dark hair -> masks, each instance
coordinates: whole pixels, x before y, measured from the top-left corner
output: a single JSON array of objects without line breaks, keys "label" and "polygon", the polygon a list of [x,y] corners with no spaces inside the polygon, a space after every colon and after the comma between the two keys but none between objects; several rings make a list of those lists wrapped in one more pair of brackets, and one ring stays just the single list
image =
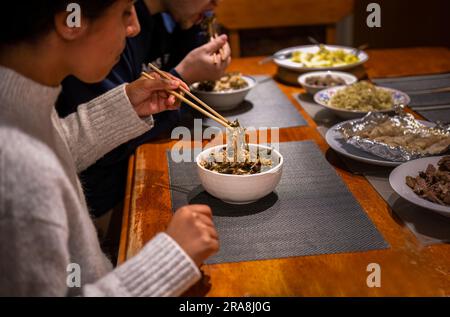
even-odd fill
[{"label": "dark hair", "polygon": [[19,0],[9,0],[1,3],[2,10],[3,14],[0,20],[0,45],[21,43],[19,42],[35,40],[49,32],[53,28],[54,16],[58,13],[67,9],[68,4],[73,3],[80,4],[82,16],[89,19],[95,19],[101,16],[107,8],[118,0],[33,0],[29,1]]}]

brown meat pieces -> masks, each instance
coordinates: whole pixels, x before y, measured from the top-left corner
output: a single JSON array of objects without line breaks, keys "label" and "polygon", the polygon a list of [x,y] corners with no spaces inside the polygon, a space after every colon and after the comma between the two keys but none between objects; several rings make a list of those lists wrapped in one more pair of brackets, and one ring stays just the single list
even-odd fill
[{"label": "brown meat pieces", "polygon": [[414,177],[410,176],[406,176],[406,184],[419,196],[432,202],[443,205],[450,206],[450,156],[444,156],[438,163],[438,168],[430,164],[425,171],[420,172],[418,176]]},{"label": "brown meat pieces", "polygon": [[439,169],[443,171],[450,171],[450,156],[444,156],[438,163]]}]

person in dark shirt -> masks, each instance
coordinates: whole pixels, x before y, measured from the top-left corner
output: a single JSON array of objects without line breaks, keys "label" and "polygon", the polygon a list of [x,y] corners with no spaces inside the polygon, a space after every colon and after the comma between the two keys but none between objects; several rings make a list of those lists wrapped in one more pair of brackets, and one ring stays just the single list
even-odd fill
[{"label": "person in dark shirt", "polygon": [[[162,69],[181,79],[188,84],[205,80],[215,80],[223,76],[226,68],[230,62],[230,50],[225,34],[210,42],[199,25],[205,13],[214,9],[219,1],[203,0],[144,0],[135,2],[136,11],[141,27],[141,31],[137,36],[127,39],[126,47],[120,59],[106,79],[99,83],[93,84],[86,84],[73,77],[69,77],[64,80],[62,86],[62,92],[57,103],[57,110],[60,116],[64,117],[75,111],[78,105],[86,102],[126,82],[130,82],[139,78],[141,72],[150,61]],[[160,137],[171,130],[176,124],[186,109],[182,107],[179,111],[167,111],[154,116],[155,122],[155,127],[147,133],[120,146],[106,155],[85,171],[80,176],[91,213],[95,217],[100,217],[116,206],[122,199],[125,191],[128,160],[138,146]],[[215,63],[211,56],[222,47],[225,55]]]}]

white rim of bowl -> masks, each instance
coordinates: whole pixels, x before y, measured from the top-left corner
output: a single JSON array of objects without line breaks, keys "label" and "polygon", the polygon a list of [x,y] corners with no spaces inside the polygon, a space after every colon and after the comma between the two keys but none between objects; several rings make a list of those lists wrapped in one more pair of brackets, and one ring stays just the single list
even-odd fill
[{"label": "white rim of bowl", "polygon": [[299,84],[300,84],[309,88],[320,88],[321,90],[329,88],[337,87],[339,86],[324,86],[326,87],[307,84],[305,81],[307,77],[314,76],[319,76],[324,74],[328,74],[336,76],[341,78],[345,80],[346,79],[342,77],[346,77],[351,78],[351,82],[349,83],[348,84],[346,80],[346,85],[349,85],[358,81],[358,78],[354,75],[350,73],[338,71],[328,70],[330,71],[323,70],[325,71],[318,71],[308,72],[299,76],[298,79]]},{"label": "white rim of bowl", "polygon": [[[338,66],[322,67],[305,67],[290,65],[286,65],[283,61],[285,60],[274,59],[274,62],[279,66],[295,70],[323,71],[328,70],[337,71],[341,70],[350,69],[363,64],[369,60],[369,55],[363,50],[361,50],[358,56],[362,55],[359,61],[351,64]],[[303,49],[307,49],[311,47],[317,47],[316,43],[309,45],[305,45],[295,46],[283,49],[276,52],[275,55],[294,51]],[[340,49],[351,51],[355,49],[354,47],[338,45],[324,44],[327,49],[332,48],[337,50]]]},{"label": "white rim of bowl", "polygon": [[[317,95],[322,92],[327,90],[336,89],[340,90],[345,88],[348,86],[344,85],[340,85],[342,86],[338,86],[330,87],[322,89],[315,93],[313,98],[315,103],[319,105],[327,108],[331,110],[337,110],[337,111],[353,113],[358,114],[366,114],[370,112],[379,112],[381,113],[386,112],[390,112],[394,111],[395,103],[391,109],[366,111],[352,110],[337,108],[330,105],[325,105],[324,103],[320,103],[316,101],[316,95]],[[395,89],[384,87],[377,86],[375,87],[380,88],[386,90],[387,90],[393,93],[398,92],[406,96],[408,102],[405,104],[408,105],[411,103],[411,99],[408,94],[405,93],[401,91]]]},{"label": "white rim of bowl", "polygon": [[194,93],[198,93],[212,95],[219,95],[232,94],[252,89],[257,83],[256,79],[251,76],[246,75],[242,75],[242,77],[246,79],[248,86],[246,87],[235,90],[216,92],[210,91],[212,92],[200,90],[194,87],[194,85],[198,85],[198,82],[195,83],[191,85],[191,91]]},{"label": "white rim of bowl", "polygon": [[221,175],[227,177],[239,177],[244,178],[253,177],[266,174],[270,174],[276,172],[282,165],[284,161],[284,159],[280,152],[277,150],[267,146],[256,144],[249,144],[249,146],[256,146],[270,150],[274,151],[279,157],[279,163],[275,166],[270,169],[270,170],[260,173],[253,174],[247,175],[242,175],[228,174],[218,173],[207,169],[200,165],[200,159],[203,153],[207,151],[211,152],[215,149],[218,148],[222,148],[227,145],[224,144],[216,146],[209,148],[203,151],[197,156],[196,160],[197,166],[201,168],[203,170],[217,175]]}]

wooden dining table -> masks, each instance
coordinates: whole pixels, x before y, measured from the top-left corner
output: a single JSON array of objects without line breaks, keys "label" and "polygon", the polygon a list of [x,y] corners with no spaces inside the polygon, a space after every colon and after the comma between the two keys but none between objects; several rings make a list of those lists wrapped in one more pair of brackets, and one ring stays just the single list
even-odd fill
[{"label": "wooden dining table", "polygon": [[[335,169],[375,226],[389,244],[389,248],[375,251],[317,255],[209,265],[202,265],[203,278],[184,295],[191,296],[357,296],[450,296],[450,245],[445,243],[423,246],[414,235],[395,214],[388,205],[363,176],[353,174],[345,167],[340,158],[327,144],[317,129],[316,123],[294,99],[292,94],[303,92],[302,88],[283,84],[278,81],[278,86],[307,121],[307,126],[280,129],[280,142],[311,140],[317,144],[328,161]],[[129,167],[118,262],[121,263],[139,252],[147,242],[159,232],[165,230],[172,216],[168,168],[166,153],[178,140],[163,139],[139,147],[129,161]],[[368,78],[404,76],[450,72],[450,49],[438,47],[368,50],[369,60],[364,64]],[[253,75],[275,75],[277,71],[276,64],[259,65],[258,61],[263,57],[234,58],[228,70]],[[381,270],[381,287],[369,287],[366,281],[370,273],[367,268],[370,263],[377,263]]]}]

